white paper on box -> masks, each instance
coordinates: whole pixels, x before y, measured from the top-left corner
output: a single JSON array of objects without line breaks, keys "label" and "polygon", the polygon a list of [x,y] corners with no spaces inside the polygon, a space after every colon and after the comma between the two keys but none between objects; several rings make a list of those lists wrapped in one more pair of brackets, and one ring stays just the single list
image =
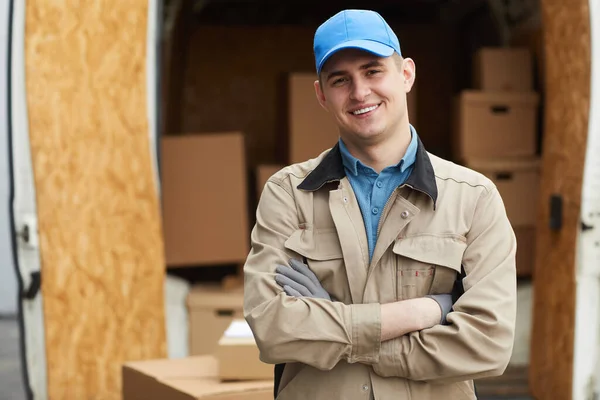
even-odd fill
[{"label": "white paper on box", "polygon": [[245,320],[234,320],[227,329],[224,334],[224,338],[253,338],[253,334],[249,326]]}]

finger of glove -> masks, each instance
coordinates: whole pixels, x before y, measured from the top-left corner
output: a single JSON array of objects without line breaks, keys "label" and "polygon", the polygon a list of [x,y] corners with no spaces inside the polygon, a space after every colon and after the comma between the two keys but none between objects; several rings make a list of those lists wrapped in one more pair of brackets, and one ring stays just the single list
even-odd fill
[{"label": "finger of glove", "polygon": [[326,290],[321,287],[314,293],[314,295],[316,298],[320,298],[324,299],[332,301],[331,300],[331,298],[329,294]]},{"label": "finger of glove", "polygon": [[287,285],[286,284],[283,288],[286,294],[290,296],[298,298],[304,297],[306,296],[302,296],[302,294],[296,290],[291,287]]},{"label": "finger of glove", "polygon": [[317,277],[314,273],[306,264],[299,261],[295,259],[290,259],[290,266],[296,271],[302,274],[310,279],[315,285],[320,286],[321,286],[320,282]]},{"label": "finger of glove", "polygon": [[285,276],[298,283],[306,288],[310,290],[311,293],[315,293],[316,287],[315,283],[312,282],[310,278],[299,272],[291,268],[287,267],[278,267],[276,272]]},{"label": "finger of glove", "polygon": [[276,282],[282,287],[289,286],[300,294],[300,297],[313,297],[312,293],[304,286],[284,275],[278,274],[275,278]]}]

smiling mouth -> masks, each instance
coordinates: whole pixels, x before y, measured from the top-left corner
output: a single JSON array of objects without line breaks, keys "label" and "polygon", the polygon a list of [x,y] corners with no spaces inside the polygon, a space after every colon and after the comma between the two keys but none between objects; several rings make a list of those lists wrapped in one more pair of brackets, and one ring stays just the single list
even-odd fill
[{"label": "smiling mouth", "polygon": [[379,104],[368,107],[362,108],[361,109],[350,112],[353,115],[357,116],[365,114],[370,112],[373,111],[379,107]]}]

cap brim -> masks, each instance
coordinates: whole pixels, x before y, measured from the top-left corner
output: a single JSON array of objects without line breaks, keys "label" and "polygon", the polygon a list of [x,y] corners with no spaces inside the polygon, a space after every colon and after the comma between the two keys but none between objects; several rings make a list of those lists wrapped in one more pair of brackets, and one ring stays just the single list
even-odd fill
[{"label": "cap brim", "polygon": [[320,73],[322,68],[325,63],[332,55],[341,50],[346,49],[357,49],[366,51],[381,57],[388,57],[392,55],[395,50],[391,47],[387,45],[382,43],[369,40],[351,40],[339,44],[331,49],[321,60],[316,71]]}]

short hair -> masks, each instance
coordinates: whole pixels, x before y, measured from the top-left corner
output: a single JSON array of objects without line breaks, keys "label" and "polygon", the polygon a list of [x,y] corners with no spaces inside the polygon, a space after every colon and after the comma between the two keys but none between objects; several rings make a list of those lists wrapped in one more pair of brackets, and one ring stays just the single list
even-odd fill
[{"label": "short hair", "polygon": [[395,52],[394,52],[392,56],[399,70],[402,71],[403,62],[404,58],[399,54]]}]

